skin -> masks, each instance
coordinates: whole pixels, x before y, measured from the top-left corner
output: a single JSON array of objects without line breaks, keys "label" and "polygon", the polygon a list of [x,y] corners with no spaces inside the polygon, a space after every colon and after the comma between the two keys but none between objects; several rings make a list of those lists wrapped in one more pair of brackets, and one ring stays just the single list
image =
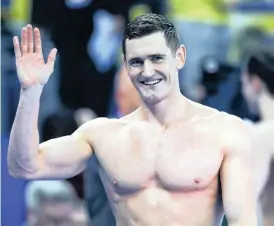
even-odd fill
[{"label": "skin", "polygon": [[274,144],[273,140],[274,128],[274,98],[268,91],[263,81],[256,75],[249,77],[245,71],[242,75],[242,82],[243,86],[242,92],[245,99],[248,104],[249,110],[255,114],[259,114],[261,121],[255,124],[249,126],[253,142],[252,157],[252,166],[253,164],[252,172],[254,176],[256,186],[257,200],[259,204],[259,213],[263,220],[263,226],[270,226],[274,225],[274,220],[273,213],[274,206],[273,202],[274,198],[273,188],[273,182],[267,180],[274,177],[274,172],[270,170],[272,161],[274,158]]},{"label": "skin", "polygon": [[[190,101],[180,94],[178,80],[178,70],[184,66],[186,51],[184,46],[180,46],[175,54],[167,47],[163,33],[159,32],[138,39],[126,40],[126,64],[129,77],[141,98],[141,106],[134,112],[120,119],[97,118],[84,124],[71,135],[47,141],[39,145],[38,140],[37,122],[40,96],[42,91],[42,85],[51,73],[39,75],[41,68],[27,70],[27,65],[35,65],[41,53],[27,52],[25,45],[32,45],[27,34],[32,35],[32,28],[28,25],[28,32],[24,27],[22,36],[23,50],[21,54],[18,39],[14,39],[15,50],[17,58],[18,77],[22,84],[22,89],[17,113],[11,133],[8,160],[11,175],[28,179],[49,178],[57,178],[61,179],[71,177],[83,171],[89,158],[95,154],[99,163],[98,170],[103,183],[118,226],[165,226],[215,226],[220,225],[225,212],[230,226],[257,226],[256,205],[253,186],[250,174],[250,139],[246,127],[241,119]],[[146,86],[140,82],[161,79],[159,84]],[[35,30],[35,41],[40,45],[39,31]],[[49,61],[55,59],[54,49]],[[22,78],[33,81],[26,84]]]}]

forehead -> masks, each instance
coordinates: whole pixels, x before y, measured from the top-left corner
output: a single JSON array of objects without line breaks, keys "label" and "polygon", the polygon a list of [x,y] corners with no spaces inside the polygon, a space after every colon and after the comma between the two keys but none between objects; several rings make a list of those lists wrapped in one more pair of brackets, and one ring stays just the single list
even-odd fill
[{"label": "forehead", "polygon": [[129,40],[126,40],[126,57],[129,58],[136,57],[140,57],[152,54],[171,54],[171,49],[167,46],[165,38],[163,32],[158,32],[143,37]]}]

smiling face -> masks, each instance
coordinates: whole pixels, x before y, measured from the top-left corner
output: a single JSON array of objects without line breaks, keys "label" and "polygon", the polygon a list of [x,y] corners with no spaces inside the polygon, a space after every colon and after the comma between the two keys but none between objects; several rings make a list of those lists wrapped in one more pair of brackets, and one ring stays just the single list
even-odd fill
[{"label": "smiling face", "polygon": [[149,103],[156,103],[164,99],[174,91],[178,90],[179,83],[178,80],[178,69],[183,67],[185,59],[185,48],[182,46],[178,48],[176,54],[172,54],[171,49],[167,45],[163,32],[157,32],[149,35],[134,39],[126,40],[126,59],[128,74],[133,84],[138,91],[144,102]]}]

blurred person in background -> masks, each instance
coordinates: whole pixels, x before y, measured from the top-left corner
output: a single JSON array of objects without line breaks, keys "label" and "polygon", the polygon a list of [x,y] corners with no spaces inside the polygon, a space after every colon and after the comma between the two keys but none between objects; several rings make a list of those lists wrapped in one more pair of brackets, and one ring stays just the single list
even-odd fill
[{"label": "blurred person in background", "polygon": [[[252,39],[256,42],[255,38],[256,39],[262,39],[262,34],[264,40],[258,44],[268,45],[267,40],[274,40],[274,23],[273,4],[269,1],[259,1],[245,0],[247,1],[239,0],[226,0],[230,14],[229,12],[229,25],[231,32],[231,41],[229,49],[228,60],[230,63],[240,65],[243,58],[243,54],[247,51],[242,51],[244,47],[246,47]],[[256,46],[252,46],[246,50],[248,51]],[[256,43],[253,44],[257,45]]]},{"label": "blurred person in background", "polygon": [[89,218],[87,209],[86,204],[86,200],[85,202],[81,201],[77,203],[75,208],[72,214],[72,221],[74,222],[74,226],[88,226],[93,224],[89,224]]},{"label": "blurred person in background", "polygon": [[251,53],[248,54],[247,59],[243,68],[242,79],[242,89],[243,95],[248,105],[250,111],[254,114],[259,115],[260,121],[254,124],[252,123],[248,123],[253,139],[253,153],[252,157],[253,165],[253,174],[255,177],[255,181],[257,185],[256,190],[257,190],[259,207],[259,216],[261,221],[261,225],[266,226],[274,226],[274,166],[273,162],[274,156],[274,143],[273,139],[274,131],[274,49],[269,46],[255,50]]},{"label": "blurred person in background", "polygon": [[128,76],[128,72],[124,63],[121,69],[117,75],[116,81],[116,85],[115,98],[118,108],[118,115],[123,116],[128,114],[132,112],[137,109],[140,105],[140,99],[139,95],[137,91],[134,87]]},{"label": "blurred person in background", "polygon": [[87,215],[82,217],[76,216],[83,210],[80,210],[80,204],[79,199],[76,192],[71,184],[65,181],[30,181],[26,187],[26,191],[27,219],[25,226],[78,226],[77,222],[81,221],[81,225],[86,226],[88,222]]},{"label": "blurred person in background", "polygon": [[222,0],[193,0],[189,1],[181,0],[170,0],[170,16],[174,22],[178,32],[181,42],[185,45],[188,50],[188,54],[187,63],[184,70],[180,71],[180,86],[181,90],[185,96],[195,101],[199,101],[203,94],[199,88],[198,83],[199,85],[202,75],[201,64],[203,59],[208,56],[216,57],[221,62],[226,60],[230,37],[230,34],[228,24],[228,13],[226,9],[226,3]]},{"label": "blurred person in background", "polygon": [[261,29],[251,26],[253,27],[247,27],[240,32],[239,32],[234,44],[240,57],[242,60],[236,63],[230,62],[221,62],[218,58],[209,56],[202,61],[202,77],[200,86],[200,90],[202,90],[199,102],[214,108],[237,116],[243,118],[248,118],[253,121],[257,121],[258,116],[253,114],[248,110],[245,99],[244,99],[242,94],[241,71],[241,67],[242,61],[245,58],[245,53],[252,51],[250,50],[258,49],[262,46],[268,46],[267,40],[267,35]]}]

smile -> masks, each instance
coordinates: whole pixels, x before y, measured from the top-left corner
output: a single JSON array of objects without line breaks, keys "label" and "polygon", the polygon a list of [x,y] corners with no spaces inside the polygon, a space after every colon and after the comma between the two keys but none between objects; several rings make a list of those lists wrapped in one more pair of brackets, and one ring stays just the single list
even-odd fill
[{"label": "smile", "polygon": [[142,84],[147,85],[155,85],[161,82],[162,79],[156,79],[158,80],[145,81],[141,81]]}]

